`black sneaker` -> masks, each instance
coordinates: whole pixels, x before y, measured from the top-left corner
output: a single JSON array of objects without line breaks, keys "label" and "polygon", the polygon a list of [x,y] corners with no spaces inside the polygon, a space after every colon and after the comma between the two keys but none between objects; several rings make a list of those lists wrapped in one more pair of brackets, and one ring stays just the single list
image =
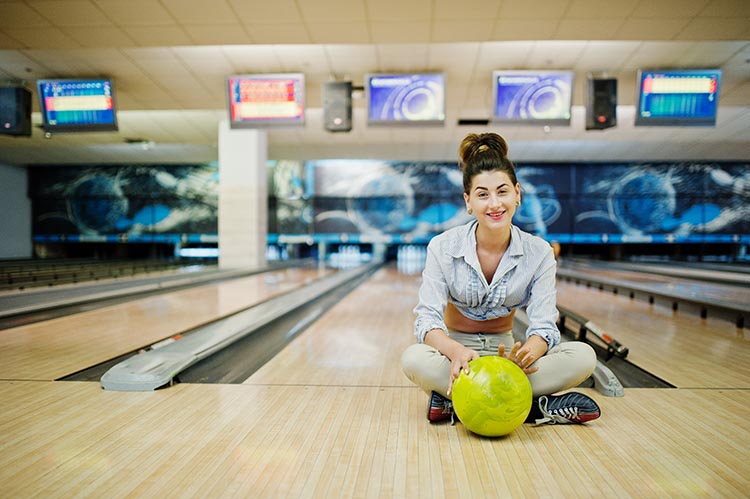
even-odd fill
[{"label": "black sneaker", "polygon": [[453,422],[454,414],[452,401],[433,391],[430,398],[427,416],[427,418],[431,423],[435,423],[445,421],[449,419]]},{"label": "black sneaker", "polygon": [[536,404],[540,413],[541,417],[535,420],[536,424],[555,424],[584,423],[599,418],[601,413],[600,408],[593,399],[579,392],[569,392],[561,395],[549,395],[541,396]]}]

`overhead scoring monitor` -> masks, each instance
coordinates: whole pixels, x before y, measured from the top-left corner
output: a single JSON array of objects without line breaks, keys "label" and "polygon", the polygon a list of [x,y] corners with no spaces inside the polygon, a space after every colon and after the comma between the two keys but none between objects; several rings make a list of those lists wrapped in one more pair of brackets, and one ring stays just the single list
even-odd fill
[{"label": "overhead scoring monitor", "polygon": [[288,74],[267,74],[235,75],[227,77],[227,93],[231,128],[257,128],[282,125],[305,125],[305,78],[303,73],[290,73]]},{"label": "overhead scoring monitor", "polygon": [[721,79],[721,69],[700,70],[692,69],[676,69],[674,70],[640,70],[638,74],[638,104],[635,126],[715,126]]},{"label": "overhead scoring monitor", "polygon": [[118,129],[116,117],[116,107],[112,79],[44,79],[36,81],[44,130],[50,132],[115,131]]}]

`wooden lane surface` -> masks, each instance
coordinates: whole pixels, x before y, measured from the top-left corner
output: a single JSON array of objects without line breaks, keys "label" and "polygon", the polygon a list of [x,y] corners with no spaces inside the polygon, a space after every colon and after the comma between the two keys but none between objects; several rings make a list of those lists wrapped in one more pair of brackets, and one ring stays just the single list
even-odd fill
[{"label": "wooden lane surface", "polygon": [[675,312],[669,307],[649,304],[643,300],[633,300],[623,295],[558,281],[558,304],[582,315],[601,327],[607,333],[629,348],[628,360],[649,372],[678,387],[729,388],[750,388],[750,335],[730,322],[715,318],[702,319],[695,314]]},{"label": "wooden lane surface", "polygon": [[0,496],[5,497],[371,497],[477,498],[488,497],[744,497],[750,488],[749,428],[744,418],[750,405],[749,390],[690,390],[628,389],[625,398],[597,397],[604,417],[585,426],[523,426],[506,438],[484,439],[468,434],[462,425],[429,425],[423,418],[425,396],[417,388],[269,385],[178,385],[165,390],[144,393],[104,392],[93,382],[0,382]]},{"label": "wooden lane surface", "polygon": [[0,379],[50,380],[59,378],[135,350],[238,311],[264,300],[295,288],[323,275],[328,271],[313,269],[291,268],[149,297],[81,313],[0,331]]},{"label": "wooden lane surface", "polygon": [[711,283],[694,280],[640,272],[610,269],[606,270],[593,268],[579,269],[574,269],[592,276],[598,276],[608,279],[613,279],[645,286],[656,292],[662,292],[672,294],[676,293],[686,298],[692,298],[703,301],[710,300],[747,309],[750,305],[750,288],[746,289],[735,285]]},{"label": "wooden lane surface", "polygon": [[383,267],[363,285],[352,291],[297,338],[245,382],[252,384],[279,384],[363,386],[407,386],[411,385],[402,373],[400,365],[400,352],[415,341],[413,334],[414,315],[412,311],[416,303],[419,283],[417,278],[400,274],[392,267]]},{"label": "wooden lane surface", "polygon": [[[384,269],[341,301],[243,385],[178,385],[154,392],[106,392],[93,382],[0,382],[0,497],[163,497],[427,497],[431,498],[530,497],[744,497],[750,488],[750,429],[744,420],[750,406],[750,389],[627,389],[625,397],[607,398],[590,389],[581,389],[597,400],[604,416],[584,426],[523,426],[504,439],[483,439],[470,434],[459,424],[430,425],[425,421],[426,395],[406,381],[397,362],[403,348],[411,342],[412,308],[416,300],[417,278],[400,277]],[[344,318],[351,326],[337,329]]]}]

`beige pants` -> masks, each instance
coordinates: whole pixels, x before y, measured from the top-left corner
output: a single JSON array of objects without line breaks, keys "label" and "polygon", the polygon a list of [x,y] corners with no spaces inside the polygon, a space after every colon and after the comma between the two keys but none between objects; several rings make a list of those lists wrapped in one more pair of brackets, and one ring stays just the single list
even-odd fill
[{"label": "beige pants", "polygon": [[[551,349],[532,365],[539,369],[528,376],[534,396],[546,395],[577,386],[592,374],[596,365],[596,354],[590,346],[582,342],[571,341],[562,343]],[[407,348],[402,355],[402,368],[407,377],[429,395],[433,391],[446,397],[450,378],[450,360],[436,349],[426,344],[414,344]],[[449,330],[448,335],[463,345],[476,351],[482,356],[497,355],[499,343],[505,344],[505,351],[509,352],[514,343],[512,332],[496,334],[472,333],[462,333]]]}]

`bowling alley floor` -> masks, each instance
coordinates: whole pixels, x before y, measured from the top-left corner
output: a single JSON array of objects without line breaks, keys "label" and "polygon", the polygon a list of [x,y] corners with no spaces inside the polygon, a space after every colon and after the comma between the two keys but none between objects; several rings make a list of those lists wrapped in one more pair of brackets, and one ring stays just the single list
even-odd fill
[{"label": "bowling alley floor", "polygon": [[606,397],[591,388],[580,389],[596,399],[602,409],[602,417],[585,425],[524,425],[507,437],[493,439],[476,437],[459,424],[430,425],[425,418],[427,397],[404,378],[399,366],[399,354],[411,341],[412,311],[418,280],[385,267],[338,303],[243,384],[180,384],[152,392],[115,392],[102,390],[98,383],[13,379],[0,379],[0,497],[409,497],[746,497],[750,486],[750,429],[746,419],[750,405],[750,389],[742,379],[733,386],[662,389],[626,388],[624,397]]},{"label": "bowling alley floor", "polygon": [[0,456],[0,497],[140,496],[148,497],[574,497],[743,497],[750,488],[748,450],[750,435],[745,415],[750,404],[750,390],[628,389],[623,398],[606,398],[587,390],[600,404],[604,417],[584,426],[524,426],[505,438],[482,439],[467,432],[461,424],[430,425],[424,418],[426,397],[415,388],[390,386],[300,385],[179,385],[160,391],[144,393],[103,392],[96,382],[0,382],[2,449]]}]

